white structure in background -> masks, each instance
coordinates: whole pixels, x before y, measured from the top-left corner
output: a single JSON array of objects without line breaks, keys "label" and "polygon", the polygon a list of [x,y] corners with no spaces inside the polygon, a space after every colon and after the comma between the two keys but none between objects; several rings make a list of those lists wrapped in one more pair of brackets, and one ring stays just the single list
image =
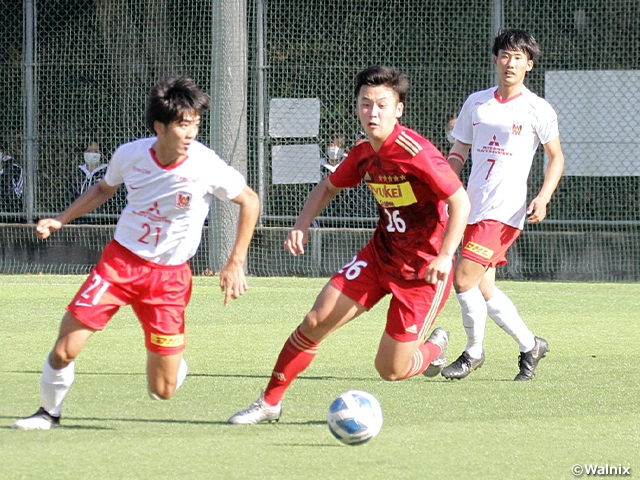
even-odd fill
[{"label": "white structure in background", "polygon": [[640,70],[600,70],[598,71],[547,71],[545,75],[545,98],[554,108],[558,115],[562,148],[566,158],[564,176],[640,176],[640,96],[638,92],[640,88]]},{"label": "white structure in background", "polygon": [[[269,135],[273,138],[299,139],[308,138],[317,138],[319,133],[320,113],[320,100],[316,98],[272,98],[269,105]],[[318,143],[312,144],[276,145],[271,149],[272,167],[272,184],[281,184],[318,183],[321,179],[319,167],[320,153]]]}]

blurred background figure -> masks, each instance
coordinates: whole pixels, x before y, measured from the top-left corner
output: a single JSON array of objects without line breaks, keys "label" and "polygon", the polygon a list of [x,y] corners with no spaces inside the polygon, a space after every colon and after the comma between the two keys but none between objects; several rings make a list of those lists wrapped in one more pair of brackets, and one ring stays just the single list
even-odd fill
[{"label": "blurred background figure", "polygon": [[452,135],[452,131],[454,127],[457,120],[457,116],[453,116],[447,123],[445,126],[446,139],[450,144],[454,144],[455,143],[455,139]]},{"label": "blurred background figure", "polygon": [[332,138],[326,150],[326,156],[322,165],[331,172],[333,172],[346,156],[347,152],[345,148],[345,144],[346,138],[344,134],[335,134]]},{"label": "blurred background figure", "polygon": [[[24,180],[22,167],[6,149],[4,144],[0,140],[0,211],[7,213],[22,212],[22,202],[23,184]],[[0,219],[0,221],[5,221],[5,219]]]},{"label": "blurred background figure", "polygon": [[107,163],[101,163],[102,156],[97,142],[93,141],[88,146],[83,153],[83,157],[84,163],[77,166],[71,174],[69,182],[69,204],[78,197],[92,186],[100,181],[105,175],[107,167]]}]

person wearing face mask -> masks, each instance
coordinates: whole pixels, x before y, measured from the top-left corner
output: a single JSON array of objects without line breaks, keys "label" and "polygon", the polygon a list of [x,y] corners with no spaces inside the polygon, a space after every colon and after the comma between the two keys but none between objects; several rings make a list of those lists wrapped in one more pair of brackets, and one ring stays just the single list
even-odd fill
[{"label": "person wearing face mask", "polygon": [[335,135],[327,147],[326,151],[326,155],[325,162],[323,165],[329,172],[334,172],[337,167],[342,161],[345,156],[345,135]]},{"label": "person wearing face mask", "polygon": [[76,169],[72,173],[69,184],[69,202],[72,202],[86,191],[92,186],[96,184],[104,177],[108,165],[100,162],[102,157],[98,142],[92,141],[84,151],[83,156],[85,163],[78,165]]}]

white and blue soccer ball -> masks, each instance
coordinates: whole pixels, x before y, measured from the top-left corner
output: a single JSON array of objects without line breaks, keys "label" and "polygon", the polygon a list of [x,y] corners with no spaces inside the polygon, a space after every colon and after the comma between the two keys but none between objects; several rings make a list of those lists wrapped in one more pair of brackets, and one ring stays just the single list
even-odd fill
[{"label": "white and blue soccer ball", "polygon": [[381,428],[383,421],[382,411],[378,400],[368,392],[357,390],[350,390],[339,395],[333,402],[329,408],[328,417],[328,427],[332,434],[340,441],[348,445],[359,445],[368,442],[378,434]]}]

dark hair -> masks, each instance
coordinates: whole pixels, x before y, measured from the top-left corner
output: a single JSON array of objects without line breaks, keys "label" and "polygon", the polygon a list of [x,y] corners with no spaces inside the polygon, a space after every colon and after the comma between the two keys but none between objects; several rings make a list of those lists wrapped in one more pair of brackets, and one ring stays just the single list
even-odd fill
[{"label": "dark hair", "polygon": [[362,86],[385,86],[391,88],[397,94],[399,101],[404,103],[407,94],[410,89],[409,81],[404,74],[391,67],[378,65],[373,65],[358,73],[356,77],[356,83],[354,91],[357,100]]},{"label": "dark hair", "polygon": [[160,81],[151,89],[147,100],[145,122],[148,129],[155,135],[154,122],[159,121],[166,125],[174,121],[180,121],[187,115],[194,113],[200,115],[209,110],[211,101],[209,95],[201,90],[192,79],[184,76],[171,76]]},{"label": "dark hair", "polygon": [[517,29],[506,29],[499,32],[494,41],[492,52],[494,56],[498,56],[499,50],[508,51],[506,50],[517,51],[521,51],[527,54],[529,60],[536,60],[542,53],[539,45],[531,33]]}]

